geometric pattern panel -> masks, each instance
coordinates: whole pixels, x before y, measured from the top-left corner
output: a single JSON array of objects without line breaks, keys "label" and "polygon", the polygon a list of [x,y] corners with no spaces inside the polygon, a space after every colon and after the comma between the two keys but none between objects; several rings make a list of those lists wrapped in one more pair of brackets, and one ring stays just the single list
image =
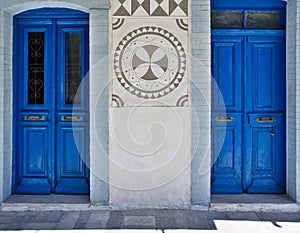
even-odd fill
[{"label": "geometric pattern panel", "polygon": [[168,18],[152,20],[148,19],[142,22],[135,19],[126,19],[113,17],[113,69],[114,67],[112,102],[113,107],[137,106],[139,104],[151,106],[163,105],[185,107],[188,105],[188,90],[187,86],[188,72],[188,64],[187,55],[188,47],[187,43],[188,29],[188,24],[187,19],[172,19]]},{"label": "geometric pattern panel", "polygon": [[188,0],[112,0],[113,8],[113,16],[136,16],[140,17],[147,16],[158,16],[162,17],[165,16],[188,17]]}]

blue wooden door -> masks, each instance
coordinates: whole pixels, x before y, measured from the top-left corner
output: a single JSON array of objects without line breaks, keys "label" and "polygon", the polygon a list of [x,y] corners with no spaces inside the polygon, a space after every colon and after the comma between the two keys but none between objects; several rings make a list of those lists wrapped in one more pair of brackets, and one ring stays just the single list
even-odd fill
[{"label": "blue wooden door", "polygon": [[15,59],[14,63],[15,79],[15,156],[14,163],[15,167],[13,192],[28,194],[48,194],[52,193],[67,194],[89,194],[89,187],[88,170],[84,162],[89,159],[84,156],[88,156],[87,125],[87,90],[88,86],[82,81],[88,69],[88,15],[70,10],[61,10],[43,9],[24,13],[15,18]]},{"label": "blue wooden door", "polygon": [[214,164],[212,170],[212,193],[285,193],[285,64],[285,39],[283,31],[260,31],[214,30],[212,41],[213,75],[225,103],[226,113],[220,112],[218,91],[213,90],[213,111],[212,115],[213,147]]},{"label": "blue wooden door", "polygon": [[[242,88],[243,56],[244,36],[213,36],[213,54],[214,64],[213,75],[216,81],[217,85],[214,85],[215,88],[220,88],[220,92],[216,89],[213,90],[213,109],[214,111],[212,115],[213,123],[213,146],[212,150],[214,155],[213,160],[215,161],[213,169],[214,171],[212,175],[212,190],[215,194],[219,190],[230,193],[242,193],[242,175],[241,171],[242,165],[242,119],[243,113],[242,108],[243,106],[241,92]],[[227,113],[221,112],[224,102]]]}]

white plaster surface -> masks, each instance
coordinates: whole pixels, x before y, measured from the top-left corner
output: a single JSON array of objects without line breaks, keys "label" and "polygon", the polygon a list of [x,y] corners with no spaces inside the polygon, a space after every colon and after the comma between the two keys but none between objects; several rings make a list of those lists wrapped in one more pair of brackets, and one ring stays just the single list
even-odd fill
[{"label": "white plaster surface", "polygon": [[296,1],[291,0],[287,2],[287,48],[286,52],[287,80],[286,87],[287,85],[287,117],[286,115],[287,123],[287,132],[286,136],[287,142],[287,193],[298,203],[300,203],[300,146],[299,142],[300,134],[299,126],[300,124],[299,111],[300,107],[299,84],[299,75],[300,69],[299,65],[300,59],[299,52],[300,18],[300,1],[296,0]]},{"label": "white plaster surface", "polygon": [[189,108],[170,108],[148,107],[140,108],[123,108],[119,109],[113,108],[110,109],[110,202],[111,206],[143,207],[184,207],[190,205],[191,168],[190,170],[191,154],[191,113]]}]

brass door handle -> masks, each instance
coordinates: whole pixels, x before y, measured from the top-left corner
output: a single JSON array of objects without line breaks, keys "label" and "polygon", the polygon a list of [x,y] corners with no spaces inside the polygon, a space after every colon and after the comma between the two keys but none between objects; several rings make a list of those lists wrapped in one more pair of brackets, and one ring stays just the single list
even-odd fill
[{"label": "brass door handle", "polygon": [[45,120],[45,116],[39,115],[28,115],[30,116],[26,116],[23,118],[27,121],[44,121]]},{"label": "brass door handle", "polygon": [[234,121],[234,117],[230,116],[217,116],[215,119],[215,121],[222,122],[230,122]]},{"label": "brass door handle", "polygon": [[259,123],[271,123],[276,122],[276,119],[273,117],[260,117],[255,120]]},{"label": "brass door handle", "polygon": [[73,121],[71,122],[79,121],[83,121],[83,117],[81,116],[62,116],[62,121]]}]

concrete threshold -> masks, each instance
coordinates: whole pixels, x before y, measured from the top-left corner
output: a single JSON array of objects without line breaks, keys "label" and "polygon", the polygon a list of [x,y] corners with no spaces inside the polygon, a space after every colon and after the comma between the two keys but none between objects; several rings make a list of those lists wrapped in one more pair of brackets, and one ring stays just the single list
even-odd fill
[{"label": "concrete threshold", "polygon": [[[181,209],[203,211],[238,212],[300,212],[300,206],[286,195],[263,195],[244,194],[240,195],[212,195],[211,199],[211,203],[209,206],[203,205],[195,205],[173,208],[175,207],[158,207],[155,209]],[[112,210],[110,211],[119,210],[133,210],[146,209],[141,207],[136,207],[125,206],[121,207],[115,206],[93,205],[90,204],[88,196],[53,195],[46,196],[40,195],[15,195],[8,198],[0,207],[1,211],[15,211],[19,212],[26,211],[73,211]]]},{"label": "concrete threshold", "polygon": [[228,212],[226,211],[241,212],[300,212],[300,205],[294,202],[289,196],[282,194],[243,194],[239,195],[211,195],[211,203],[209,209],[213,211],[221,211]]}]

